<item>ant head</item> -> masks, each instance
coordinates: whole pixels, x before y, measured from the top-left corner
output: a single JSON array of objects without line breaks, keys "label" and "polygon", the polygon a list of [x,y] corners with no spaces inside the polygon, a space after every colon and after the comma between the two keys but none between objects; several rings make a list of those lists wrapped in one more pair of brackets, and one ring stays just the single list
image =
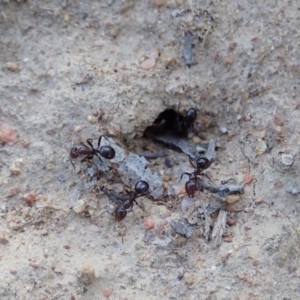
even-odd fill
[{"label": "ant head", "polygon": [[100,155],[105,158],[108,159],[113,159],[115,156],[115,152],[114,148],[110,147],[112,146],[107,145],[105,146],[101,146],[99,150]]},{"label": "ant head", "polygon": [[78,152],[77,154],[78,150],[77,152],[77,147],[73,147],[70,151],[70,158],[75,159],[78,157]]},{"label": "ant head", "polygon": [[188,122],[188,123],[193,124],[195,121],[197,117],[197,112],[194,108],[190,108],[187,112],[186,114],[186,118]]},{"label": "ant head", "polygon": [[134,189],[137,194],[142,194],[148,191],[149,189],[149,184],[145,181],[142,180],[138,181],[135,185]]},{"label": "ant head", "polygon": [[211,162],[205,157],[200,157],[196,159],[196,161],[197,167],[203,170],[207,169],[210,166]]}]

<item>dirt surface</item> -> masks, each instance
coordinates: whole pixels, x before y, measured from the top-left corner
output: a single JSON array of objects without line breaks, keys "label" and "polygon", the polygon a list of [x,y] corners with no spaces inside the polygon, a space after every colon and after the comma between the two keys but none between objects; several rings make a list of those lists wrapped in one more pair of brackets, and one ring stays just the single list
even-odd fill
[{"label": "dirt surface", "polygon": [[[1,213],[0,236],[0,299],[173,299],[300,299],[299,275],[299,131],[299,5],[298,1],[184,1],[180,0],[124,1],[118,0],[88,1],[0,1],[0,171]],[[231,178],[245,186],[245,193],[235,199],[226,200],[219,211],[208,216],[205,210],[213,199],[209,192],[198,193],[194,199],[178,197],[184,187],[185,179],[179,182],[181,173],[192,170],[186,155],[172,151],[142,138],[143,130],[152,123],[159,113],[168,108],[177,109],[179,101],[182,113],[192,107],[197,109],[198,116],[191,142],[215,141],[217,160],[205,173],[217,184]],[[70,149],[89,138],[96,139],[104,133],[114,135],[114,140],[125,152],[162,151],[168,156],[149,161],[148,167],[162,177],[165,194],[158,199],[143,197],[138,200],[142,209],[135,205],[124,220],[117,222],[106,211],[113,212],[115,206],[99,189],[102,184],[120,192],[124,187],[124,179],[115,172],[116,162],[106,171],[90,178],[86,162],[75,161],[75,170],[69,160]]]}]

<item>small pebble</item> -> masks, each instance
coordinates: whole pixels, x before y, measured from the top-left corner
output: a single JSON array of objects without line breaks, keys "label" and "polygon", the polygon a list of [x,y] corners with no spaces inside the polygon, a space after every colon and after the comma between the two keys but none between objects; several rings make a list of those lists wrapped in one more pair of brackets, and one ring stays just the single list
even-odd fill
[{"label": "small pebble", "polygon": [[255,204],[258,205],[259,205],[263,203],[263,199],[261,198],[259,198],[255,200]]},{"label": "small pebble", "polygon": [[165,219],[165,218],[170,216],[171,214],[171,212],[164,206],[159,206],[158,210],[159,209],[160,216]]},{"label": "small pebble", "polygon": [[177,56],[176,52],[170,49],[166,49],[161,55],[160,58],[163,63],[167,65],[170,65],[176,62],[177,58]]},{"label": "small pebble", "polygon": [[149,230],[154,228],[155,227],[155,223],[153,219],[151,218],[146,218],[144,222],[144,226],[146,230]]},{"label": "small pebble", "polygon": [[281,156],[281,162],[284,166],[288,166],[288,167],[292,166],[294,162],[294,158],[293,155],[283,154]]},{"label": "small pebble", "polygon": [[201,139],[197,136],[195,136],[193,137],[193,141],[195,144],[199,144],[201,141]]},{"label": "small pebble", "polygon": [[186,196],[186,197],[183,198],[181,204],[181,208],[183,212],[184,213],[188,211],[189,211],[190,208],[194,207],[195,203],[194,199],[190,198]]},{"label": "small pebble", "polygon": [[37,200],[37,198],[36,194],[28,193],[27,193],[23,195],[22,199],[26,204],[30,206],[34,205]]},{"label": "small pebble", "polygon": [[3,244],[7,244],[9,241],[7,237],[7,233],[3,230],[0,229],[0,243]]},{"label": "small pebble", "polygon": [[251,174],[245,174],[243,180],[243,184],[244,186],[250,184],[253,180],[254,176]]},{"label": "small pebble", "polygon": [[267,146],[266,142],[260,139],[259,138],[255,147],[255,149],[256,153],[260,155],[264,154],[267,150]]},{"label": "small pebble", "polygon": [[222,126],[220,128],[219,126],[220,133],[224,134],[228,133],[228,129],[226,127]]},{"label": "small pebble", "polygon": [[231,226],[235,224],[236,224],[236,220],[232,218],[230,218],[228,217],[226,221],[229,226]]},{"label": "small pebble", "polygon": [[224,58],[224,63],[227,65],[232,65],[234,61],[234,59],[233,55],[229,55]]},{"label": "small pebble", "polygon": [[89,265],[84,265],[77,273],[77,277],[79,282],[85,285],[88,285],[92,283],[96,277],[95,275],[95,271],[93,267]]},{"label": "small pebble", "polygon": [[20,163],[16,161],[14,161],[11,166],[10,169],[11,174],[17,176],[15,175],[19,175],[21,172]]},{"label": "small pebble", "polygon": [[6,196],[8,197],[12,197],[18,194],[20,190],[19,189],[17,186],[12,186],[14,187],[10,187],[7,191]]},{"label": "small pebble", "polygon": [[63,270],[61,268],[57,267],[56,267],[52,270],[56,273],[59,274],[63,274]]},{"label": "small pebble", "polygon": [[108,297],[112,295],[113,291],[111,288],[107,288],[102,291],[103,295],[103,296]]},{"label": "small pebble", "polygon": [[149,58],[145,60],[141,63],[141,67],[145,70],[150,70],[154,69],[154,68],[156,64],[156,59],[154,58]]},{"label": "small pebble", "polygon": [[78,214],[83,212],[86,208],[87,204],[85,200],[81,199],[79,201],[78,199],[75,203],[73,207],[73,211],[76,213],[78,213]]},{"label": "small pebble", "polygon": [[15,72],[19,71],[19,67],[17,63],[15,62],[8,62],[6,66],[9,71]]},{"label": "small pebble", "polygon": [[159,221],[155,226],[155,234],[159,236],[164,232],[165,228],[168,224],[169,223],[165,220],[161,220],[163,221]]},{"label": "small pebble", "polygon": [[228,204],[226,207],[227,211],[230,212],[239,212],[243,210],[243,208],[242,204],[238,203],[240,202],[236,202],[232,204]]},{"label": "small pebble", "polygon": [[237,202],[240,198],[240,195],[230,195],[226,197],[226,202],[230,204]]},{"label": "small pebble", "polygon": [[155,6],[160,7],[164,5],[164,0],[152,0],[155,5]]},{"label": "small pebble", "polygon": [[184,272],[184,280],[187,285],[191,285],[194,284],[195,280],[195,276],[191,273],[186,272],[185,274]]},{"label": "small pebble", "polygon": [[93,125],[94,123],[95,125],[98,121],[97,117],[92,115],[88,115],[87,118],[88,122]]},{"label": "small pebble", "polygon": [[17,135],[15,131],[11,128],[7,124],[0,122],[0,144],[7,144],[11,145],[15,143],[17,139]]}]

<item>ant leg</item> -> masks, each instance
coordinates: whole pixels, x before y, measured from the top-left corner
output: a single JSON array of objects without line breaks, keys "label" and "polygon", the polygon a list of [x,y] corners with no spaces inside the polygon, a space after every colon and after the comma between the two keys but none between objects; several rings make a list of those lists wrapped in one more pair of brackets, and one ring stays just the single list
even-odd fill
[{"label": "ant leg", "polygon": [[90,155],[88,155],[84,157],[80,162],[90,161],[91,158]]},{"label": "ant leg", "polygon": [[102,136],[103,135],[101,135],[98,140],[98,148],[97,149],[101,148],[100,147]]},{"label": "ant leg", "polygon": [[104,211],[97,216],[97,217],[101,217],[104,213],[109,213],[110,215],[114,217],[113,213],[112,213],[108,211]]},{"label": "ant leg", "polygon": [[[91,139],[87,139],[87,141],[86,141],[89,146],[93,149],[94,149],[94,147],[92,143],[93,140]],[[88,147],[87,146],[87,148],[88,148]]]},{"label": "ant leg", "polygon": [[93,155],[88,155],[82,159],[81,162],[83,162],[87,161],[91,164],[97,167],[97,165],[92,161],[93,157]]},{"label": "ant leg", "polygon": [[204,173],[199,174],[202,176],[204,176],[209,179],[212,183],[214,183],[208,175]]},{"label": "ant leg", "polygon": [[236,180],[232,178],[229,178],[231,179],[221,181],[221,185],[227,184],[229,182],[233,182],[233,184],[236,184]]},{"label": "ant leg", "polygon": [[[142,194],[137,195],[135,198],[143,197],[144,196],[149,194],[153,192],[153,189],[152,191],[148,191]],[[133,201],[137,202],[135,200]],[[155,189],[154,188],[154,190],[155,190]],[[137,204],[138,203],[136,203],[136,204]]]},{"label": "ant leg", "polygon": [[[144,211],[142,207],[138,204],[138,202],[134,199],[133,201],[140,209]],[[133,207],[133,204],[132,205]],[[132,207],[131,208],[132,210]]]},{"label": "ant leg", "polygon": [[188,175],[190,177],[193,175],[190,173],[185,172],[181,174],[181,176],[180,181],[181,181],[184,175]]},{"label": "ant leg", "polygon": [[99,153],[96,152],[95,154],[99,159],[101,163],[103,163],[103,159],[102,161],[100,154],[99,156]]},{"label": "ant leg", "polygon": [[104,135],[100,136],[104,138],[109,142],[109,140],[107,136]]},{"label": "ant leg", "polygon": [[75,171],[75,166],[70,156],[70,161]]},{"label": "ant leg", "polygon": [[189,156],[189,161],[193,168],[196,169],[197,169],[197,165],[194,164],[194,160]]},{"label": "ant leg", "polygon": [[109,140],[105,135],[101,135],[98,140],[98,148],[97,149],[101,148],[100,147],[102,138],[105,138],[109,143]]}]

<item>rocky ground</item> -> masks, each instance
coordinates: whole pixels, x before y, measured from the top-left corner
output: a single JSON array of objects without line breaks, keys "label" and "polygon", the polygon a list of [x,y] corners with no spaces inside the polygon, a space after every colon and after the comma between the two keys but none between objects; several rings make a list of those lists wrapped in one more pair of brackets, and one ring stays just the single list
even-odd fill
[{"label": "rocky ground", "polygon": [[[298,137],[300,102],[298,98],[300,65],[299,40],[299,5],[297,1],[265,2],[253,1],[184,1],[180,0],[126,1],[119,0],[87,1],[2,1],[0,5],[0,193],[0,269],[0,299],[7,299],[187,299],[298,299],[300,294],[299,277],[299,160]],[[197,193],[195,198],[183,197],[185,178],[180,181],[181,172],[192,172],[187,156],[143,138],[143,132],[163,110],[171,108],[178,110],[184,114],[191,107],[196,109],[198,114],[194,133],[189,136],[191,143],[202,145],[214,140],[216,147],[216,160],[205,172],[212,182],[218,185],[224,180],[233,179],[236,184],[243,184],[245,192],[240,196],[217,201],[209,191]],[[120,166],[131,154],[145,152],[166,155],[148,163],[142,159],[138,163],[153,173],[147,177],[152,194],[141,198],[124,220],[117,222],[105,211],[114,212],[115,206],[100,190],[101,185],[120,193],[124,188],[131,189],[139,176],[126,173]],[[119,156],[98,173],[85,162],[74,161],[74,169],[69,158],[70,149],[89,138],[97,140],[103,133],[114,137],[110,144],[120,148]]]}]

